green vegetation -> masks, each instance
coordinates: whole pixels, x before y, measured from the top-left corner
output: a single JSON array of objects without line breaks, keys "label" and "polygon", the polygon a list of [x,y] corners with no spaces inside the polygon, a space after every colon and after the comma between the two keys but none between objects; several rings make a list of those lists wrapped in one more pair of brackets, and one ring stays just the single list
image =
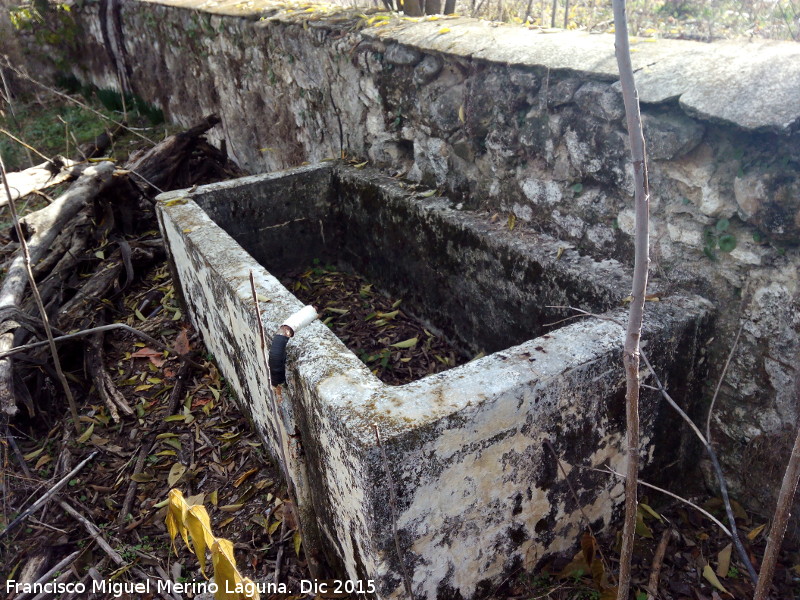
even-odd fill
[{"label": "green vegetation", "polygon": [[[98,135],[115,130],[115,122],[127,121],[130,126],[142,129],[164,123],[164,116],[161,110],[130,94],[123,96],[118,91],[101,89],[81,83],[71,75],[58,78],[57,83],[59,88],[76,99],[74,103],[67,103],[54,95],[40,94],[35,98],[16,98],[13,106],[3,105],[0,109],[0,151],[7,168],[11,171],[24,169],[44,161],[40,154],[49,157],[60,155],[74,159],[81,158],[79,146],[92,142]],[[127,134],[114,140],[110,154],[124,161],[136,145],[147,144],[140,138]],[[144,135],[155,138],[160,137],[160,132],[153,131]],[[32,151],[13,138],[20,140],[40,153]]]},{"label": "green vegetation", "polygon": [[[71,157],[77,154],[76,145],[91,141],[105,130],[104,124],[98,116],[76,105],[65,106],[59,103],[28,102],[30,103],[15,103],[13,116],[7,108],[0,112],[0,128],[8,131],[48,157],[60,154]],[[12,171],[26,168],[30,166],[26,149],[6,135],[0,135],[0,151],[8,169]],[[42,158],[33,154],[32,160],[35,165],[44,162]],[[114,118],[111,111],[104,111],[108,117]]]},{"label": "green vegetation", "polygon": [[713,228],[707,228],[704,232],[704,252],[712,261],[717,259],[716,251],[729,252],[733,251],[737,245],[737,240],[734,234],[727,232],[730,226],[730,222],[726,217],[718,220]]}]

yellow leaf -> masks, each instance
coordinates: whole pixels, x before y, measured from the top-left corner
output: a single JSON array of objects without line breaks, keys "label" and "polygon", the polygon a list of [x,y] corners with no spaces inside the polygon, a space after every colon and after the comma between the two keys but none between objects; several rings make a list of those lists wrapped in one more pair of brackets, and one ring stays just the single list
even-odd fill
[{"label": "yellow leaf", "polygon": [[509,232],[513,230],[516,224],[516,217],[513,213],[509,215],[508,220],[508,226]]},{"label": "yellow leaf", "polygon": [[33,469],[37,470],[44,466],[46,464],[52,461],[52,457],[49,455],[44,455],[39,458]]},{"label": "yellow leaf", "polygon": [[174,541],[177,534],[179,531],[188,549],[191,548],[188,537],[188,531],[184,524],[188,507],[180,490],[172,488],[168,495],[168,509],[165,521],[170,537],[173,549],[177,555],[177,551]]},{"label": "yellow leaf", "polygon": [[84,432],[77,440],[78,443],[82,444],[89,440],[93,432],[94,428],[94,423],[92,423]]},{"label": "yellow leaf", "polygon": [[302,538],[299,531],[295,531],[293,535],[293,544],[295,553],[299,558],[300,554],[300,550],[302,542]]},{"label": "yellow leaf", "polygon": [[438,33],[441,34],[445,34],[450,32],[451,30],[450,28],[446,27],[442,27],[439,31]]},{"label": "yellow leaf", "polygon": [[268,533],[271,535],[275,533],[279,527],[280,527],[281,523],[280,521],[275,521],[270,525],[268,529]]},{"label": "yellow leaf", "polygon": [[245,481],[250,477],[259,471],[259,469],[256,468],[249,470],[243,474],[238,478],[237,478],[233,484],[234,487],[237,488]]},{"label": "yellow leaf", "polygon": [[[195,554],[199,562],[201,571],[205,577],[206,555],[206,550],[210,548],[214,543],[215,539],[211,531],[210,520],[209,516],[204,506],[199,505],[189,507],[186,517],[185,523],[190,535]],[[215,574],[217,573],[215,565]]]},{"label": "yellow leaf", "polygon": [[726,589],[721,583],[718,578],[711,566],[707,564],[703,569],[703,576],[713,587],[722,592],[726,594],[731,595]]},{"label": "yellow leaf", "polygon": [[33,451],[25,455],[24,456],[23,458],[27,461],[31,460],[39,456],[44,450],[44,445],[43,447]]},{"label": "yellow leaf", "polygon": [[661,522],[663,520],[660,514],[659,514],[653,509],[649,505],[639,502],[639,509],[644,511],[652,516]]},{"label": "yellow leaf", "polygon": [[220,511],[227,512],[235,512],[241,509],[244,505],[245,504],[241,503],[239,504],[224,505],[218,507]]},{"label": "yellow leaf", "polygon": [[766,523],[752,529],[746,536],[749,541],[753,541],[766,527]]},{"label": "yellow leaf", "polygon": [[182,478],[188,468],[180,463],[176,462],[170,469],[167,478],[168,485],[172,487]]},{"label": "yellow leaf", "polygon": [[240,595],[238,591],[241,587],[242,581],[241,577],[236,569],[232,542],[225,539],[216,539],[211,548],[212,561],[214,569],[214,576],[218,589],[215,595],[215,600],[240,600]]},{"label": "yellow leaf", "polygon": [[218,502],[218,492],[216,489],[211,493],[210,498],[210,500],[212,504],[212,505],[217,506]]},{"label": "yellow leaf", "polygon": [[459,120],[461,123],[465,123],[465,113],[463,104],[459,106],[458,115]]},{"label": "yellow leaf", "polygon": [[403,349],[411,348],[415,347],[418,342],[418,337],[414,337],[394,344],[389,345],[392,347]]},{"label": "yellow leaf", "polygon": [[186,204],[188,202],[188,198],[186,197],[182,197],[164,202],[164,206],[170,207],[168,206],[170,206]]}]

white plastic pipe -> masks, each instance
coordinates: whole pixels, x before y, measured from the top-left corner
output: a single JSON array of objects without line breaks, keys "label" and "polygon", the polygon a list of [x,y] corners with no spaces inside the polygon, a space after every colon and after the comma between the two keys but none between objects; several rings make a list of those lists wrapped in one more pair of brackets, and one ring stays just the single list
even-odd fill
[{"label": "white plastic pipe", "polygon": [[305,306],[299,311],[293,314],[283,323],[281,327],[287,327],[292,331],[292,335],[296,334],[304,327],[308,325],[318,318],[318,315],[316,309],[310,305]]}]

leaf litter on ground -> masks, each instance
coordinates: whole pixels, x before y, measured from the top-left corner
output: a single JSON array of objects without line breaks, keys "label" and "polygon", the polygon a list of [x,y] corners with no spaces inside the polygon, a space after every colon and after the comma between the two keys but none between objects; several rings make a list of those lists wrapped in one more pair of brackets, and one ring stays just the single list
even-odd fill
[{"label": "leaf litter on ground", "polygon": [[470,358],[453,343],[444,337],[433,332],[404,310],[402,298],[393,298],[384,294],[362,276],[316,261],[314,265],[286,277],[284,283],[301,301],[315,306],[322,320],[359,358],[379,378],[389,385],[400,385],[466,363]]}]

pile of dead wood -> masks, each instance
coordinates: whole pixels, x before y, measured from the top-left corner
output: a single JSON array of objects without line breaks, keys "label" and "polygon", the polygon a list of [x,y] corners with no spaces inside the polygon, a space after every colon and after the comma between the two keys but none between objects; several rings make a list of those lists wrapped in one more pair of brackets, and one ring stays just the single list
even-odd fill
[{"label": "pile of dead wood", "polygon": [[[220,121],[212,114],[195,126],[131,157],[123,167],[107,161],[72,161],[58,158],[22,172],[7,174],[7,186],[0,187],[0,206],[53,186],[71,184],[47,206],[19,219],[20,229],[12,228],[11,239],[0,251],[5,277],[0,288],[0,415],[6,420],[14,417],[23,405],[31,418],[42,410],[59,413],[65,409],[66,381],[54,364],[47,342],[39,303],[44,307],[62,359],[74,362],[74,356],[82,357],[89,382],[71,381],[69,387],[80,386],[85,392],[93,385],[113,415],[132,413],[103,367],[103,329],[93,330],[106,325],[116,297],[136,280],[138,274],[163,256],[162,240],[158,237],[153,201],[158,192],[217,181],[242,174],[223,152],[207,143],[202,135]],[[30,284],[29,263],[42,302],[37,301]],[[16,231],[22,231],[30,261],[25,257]]]}]

